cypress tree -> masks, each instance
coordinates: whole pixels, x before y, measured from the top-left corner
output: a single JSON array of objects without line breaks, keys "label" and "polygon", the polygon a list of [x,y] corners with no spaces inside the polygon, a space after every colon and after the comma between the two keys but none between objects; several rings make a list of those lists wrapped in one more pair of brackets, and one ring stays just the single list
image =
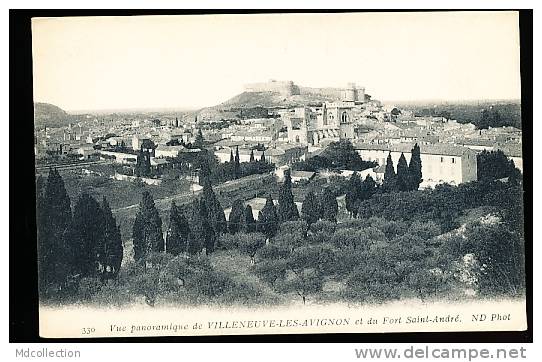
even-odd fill
[{"label": "cypress tree", "polygon": [[254,154],[254,150],[251,150],[249,162],[252,163],[255,161]]},{"label": "cypress tree", "polygon": [[102,209],[99,203],[92,197],[86,193],[82,193],[79,197],[74,207],[70,236],[70,248],[72,251],[72,273],[79,274],[83,277],[92,277],[100,275],[103,271],[106,263],[105,246],[105,228],[107,227]]},{"label": "cypress tree", "polygon": [[148,191],[144,191],[134,223],[133,230],[134,259],[138,261],[145,258],[150,252],[160,252],[164,251],[164,242],[162,232],[162,221],[156,208],[152,196]]},{"label": "cypress tree", "polygon": [[244,206],[242,200],[238,199],[237,199],[233,202],[232,206],[230,214],[229,213],[228,228],[229,232],[233,234],[239,231],[244,211]]},{"label": "cypress tree", "polygon": [[277,211],[271,196],[267,196],[265,207],[259,212],[258,217],[258,230],[263,233],[269,238],[273,237],[276,233],[278,226],[278,220]]},{"label": "cypress tree", "polygon": [[233,164],[235,159],[234,160],[233,150],[231,150],[230,153],[230,161],[228,161],[232,164]]},{"label": "cypress tree", "polygon": [[405,157],[403,153],[401,153],[401,155],[398,161],[397,168],[397,190],[400,191],[408,191],[409,189],[409,174],[407,162]]},{"label": "cypress tree", "polygon": [[240,231],[242,231],[246,233],[254,232],[255,230],[255,221],[253,215],[252,208],[250,205],[246,205],[241,220],[241,224]]},{"label": "cypress tree", "polygon": [[199,184],[203,186],[209,183],[210,185],[211,181],[211,172],[209,164],[209,161],[206,152],[200,152],[197,157],[197,161],[199,168],[198,176],[199,180]]},{"label": "cypress tree", "polygon": [[200,252],[204,246],[203,244],[204,238],[204,224],[201,216],[200,209],[200,202],[198,199],[194,199],[190,205],[191,215],[190,213],[189,227],[190,229],[188,241],[188,252],[191,254],[196,254]]},{"label": "cypress tree", "polygon": [[227,224],[225,216],[223,209],[214,192],[212,188],[210,180],[206,179],[203,185],[203,198],[207,207],[208,215],[210,223],[214,230],[215,234],[219,235],[227,230]]},{"label": "cypress tree", "polygon": [[266,163],[265,151],[262,151],[262,155],[260,157],[260,162],[265,163]]},{"label": "cypress tree", "polygon": [[169,226],[166,238],[166,251],[171,254],[176,255],[188,251],[188,241],[190,230],[188,222],[182,210],[173,202],[171,203]]},{"label": "cypress tree", "polygon": [[286,170],[284,173],[284,181],[279,190],[278,203],[278,215],[281,222],[298,220],[299,214],[296,204],[295,205],[293,194],[291,189],[292,185],[291,179],[290,170]]},{"label": "cypress tree", "polygon": [[416,142],[411,152],[411,157],[408,169],[409,173],[409,189],[413,191],[418,190],[419,186],[423,180],[422,179],[422,170],[421,155],[420,148]]},{"label": "cypress tree", "polygon": [[121,265],[123,257],[123,247],[120,229],[117,225],[116,220],[104,195],[101,207],[104,221],[103,227],[104,239],[104,257],[102,258],[104,267],[103,270],[107,276],[113,276],[117,274]]},{"label": "cypress tree", "polygon": [[143,154],[145,154],[143,168],[143,175],[148,177],[149,176],[151,175],[151,171],[150,154],[148,150]]},{"label": "cypress tree", "polygon": [[41,220],[38,224],[38,261],[39,285],[42,292],[49,286],[53,284],[57,285],[61,285],[65,283],[69,272],[69,257],[71,253],[65,241],[66,234],[71,223],[72,216],[70,199],[66,191],[63,180],[56,169],[50,169],[41,202],[38,206],[43,209],[38,210],[38,216]]},{"label": "cypress tree", "polygon": [[360,195],[361,191],[362,183],[360,176],[355,171],[351,176],[348,183],[345,198],[345,205],[347,210],[354,218],[357,217],[358,207],[360,200]]},{"label": "cypress tree", "polygon": [[321,218],[328,221],[335,222],[337,221],[338,207],[338,203],[335,197],[332,193],[329,188],[325,188],[322,193],[321,202],[320,201],[321,207]]},{"label": "cypress tree", "polygon": [[384,192],[392,192],[396,191],[397,187],[396,182],[396,175],[391,155],[391,151],[387,157],[385,170],[383,184],[382,183],[382,188]]},{"label": "cypress tree", "polygon": [[239,150],[237,146],[236,149],[234,161],[234,176],[235,178],[239,178],[240,176],[240,163]]},{"label": "cypress tree", "polygon": [[143,153],[143,147],[141,146],[139,151],[138,151],[135,168],[134,170],[135,176],[140,177],[142,176],[144,154]]},{"label": "cypress tree", "polygon": [[205,248],[207,254],[214,253],[217,236],[211,224],[209,216],[209,208],[206,203],[204,198],[201,198],[199,204],[199,214],[201,222],[201,239]]},{"label": "cypress tree", "polygon": [[319,220],[320,216],[320,206],[316,197],[314,193],[311,191],[307,193],[307,194],[303,202],[301,211],[303,219],[306,221],[309,226]]}]

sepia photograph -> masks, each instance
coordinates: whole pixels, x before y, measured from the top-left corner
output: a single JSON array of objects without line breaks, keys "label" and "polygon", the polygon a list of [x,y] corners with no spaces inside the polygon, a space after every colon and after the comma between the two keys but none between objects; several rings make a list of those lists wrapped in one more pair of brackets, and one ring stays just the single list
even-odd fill
[{"label": "sepia photograph", "polygon": [[31,21],[36,231],[40,337],[53,338],[359,333],[527,331],[527,281],[523,164],[524,128],[532,128],[532,119],[523,118],[519,11],[350,12],[34,17]]}]

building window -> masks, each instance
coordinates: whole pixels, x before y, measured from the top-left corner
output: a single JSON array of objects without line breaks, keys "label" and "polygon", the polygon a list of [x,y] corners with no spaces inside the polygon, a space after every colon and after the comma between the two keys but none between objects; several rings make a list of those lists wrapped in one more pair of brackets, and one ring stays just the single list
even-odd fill
[{"label": "building window", "polygon": [[348,114],[345,112],[343,112],[341,116],[341,122],[343,123],[347,123],[348,121]]},{"label": "building window", "polygon": [[444,157],[441,157],[440,160],[441,163],[445,162],[444,161]]},{"label": "building window", "polygon": [[300,141],[298,134],[295,138],[296,143],[299,143]]},{"label": "building window", "polygon": [[451,158],[452,163],[455,163],[455,158]]}]

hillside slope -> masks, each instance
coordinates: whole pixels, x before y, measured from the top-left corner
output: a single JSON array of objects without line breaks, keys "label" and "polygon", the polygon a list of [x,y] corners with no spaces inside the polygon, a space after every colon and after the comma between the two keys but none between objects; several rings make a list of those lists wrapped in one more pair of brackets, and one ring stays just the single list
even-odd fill
[{"label": "hillside slope", "polygon": [[62,109],[52,104],[36,102],[34,105],[34,121],[36,128],[51,127],[51,128],[64,126],[72,121],[72,117]]},{"label": "hillside slope", "polygon": [[200,110],[199,115],[203,118],[235,118],[238,114],[240,109],[263,108],[285,108],[302,106],[310,104],[315,104],[327,101],[333,101],[337,99],[326,94],[303,94],[299,95],[285,96],[277,92],[243,92],[217,105]]}]

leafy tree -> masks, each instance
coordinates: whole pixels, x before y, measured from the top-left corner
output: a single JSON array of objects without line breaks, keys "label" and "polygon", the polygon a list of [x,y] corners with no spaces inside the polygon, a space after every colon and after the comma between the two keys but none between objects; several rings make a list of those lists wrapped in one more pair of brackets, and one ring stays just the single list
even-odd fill
[{"label": "leafy tree", "polygon": [[205,142],[201,129],[198,129],[198,132],[195,138],[194,142],[194,146],[201,149],[204,147],[205,143]]},{"label": "leafy tree", "polygon": [[292,165],[292,169],[296,170],[312,172],[316,172],[323,169],[327,169],[332,167],[331,161],[327,158],[322,156],[317,155],[307,159],[304,161],[298,161]]},{"label": "leafy tree", "polygon": [[[256,263],[253,267],[254,273],[263,280],[271,285],[271,286],[275,286],[275,283],[279,280],[284,280],[286,273],[287,260],[283,258],[278,258],[276,259],[264,259]],[[263,250],[269,250],[269,246],[265,246],[258,251],[259,254]]]},{"label": "leafy tree", "polygon": [[389,153],[386,161],[386,165],[385,169],[384,178],[383,182],[382,187],[383,192],[393,192],[397,190],[397,185],[396,183],[397,179],[391,155],[391,153]]},{"label": "leafy tree", "polygon": [[290,221],[282,223],[279,230],[281,235],[287,234],[292,235],[295,237],[306,238],[308,230],[308,224],[303,220],[297,220],[293,221]]},{"label": "leafy tree", "polygon": [[410,183],[409,182],[410,178],[409,177],[409,172],[407,162],[405,157],[403,153],[402,152],[397,165],[397,187],[398,191],[408,191]]},{"label": "leafy tree", "polygon": [[498,110],[497,110],[492,107],[488,109],[484,109],[481,114],[479,121],[475,122],[478,129],[485,129],[499,127],[504,126],[508,124],[508,122],[502,120],[501,116]]},{"label": "leafy tree", "polygon": [[103,270],[106,276],[116,276],[120,268],[123,257],[123,246],[120,229],[113,214],[105,196],[104,195],[101,205],[104,223],[103,225],[104,241],[104,266]]},{"label": "leafy tree", "polygon": [[305,246],[309,243],[308,238],[308,225],[305,221],[301,220],[294,221],[290,221],[282,223],[276,237],[273,240],[273,242],[284,246],[288,248],[292,251],[299,247]]},{"label": "leafy tree", "polygon": [[359,174],[355,171],[351,176],[348,183],[345,198],[346,209],[350,213],[353,218],[357,217],[357,213],[359,208],[360,196],[362,184]]},{"label": "leafy tree", "polygon": [[250,205],[246,205],[241,219],[241,223],[240,230],[241,230],[245,233],[250,233],[254,231],[255,231],[255,225],[256,227],[255,221],[253,215],[252,208]]},{"label": "leafy tree", "polygon": [[418,190],[419,186],[423,180],[422,179],[422,165],[421,161],[420,148],[416,142],[411,152],[411,157],[410,162],[408,167],[409,179],[409,190],[413,191]]},{"label": "leafy tree", "polygon": [[181,209],[177,207],[175,203],[172,201],[170,212],[169,226],[166,238],[166,251],[171,254],[176,255],[187,251],[190,229],[189,224]]},{"label": "leafy tree", "polygon": [[286,170],[284,173],[284,181],[279,190],[278,203],[278,215],[281,222],[297,220],[299,217],[299,213],[296,205],[294,201],[292,190],[292,185],[290,171]]},{"label": "leafy tree", "polygon": [[371,175],[367,175],[365,179],[362,183],[361,186],[359,194],[359,202],[370,199],[376,192],[377,191],[377,187],[376,183],[372,177]]},{"label": "leafy tree", "polygon": [[290,253],[290,248],[286,245],[278,243],[272,243],[263,246],[257,251],[258,261],[254,266],[254,272],[261,278],[272,286],[279,280],[283,280],[286,275],[287,264]]},{"label": "leafy tree", "polygon": [[384,233],[377,229],[372,227],[368,227],[363,229],[351,229],[353,228],[338,229],[334,234],[330,240],[331,244],[338,248],[346,251],[350,253],[357,251],[364,250],[379,242],[387,241]]},{"label": "leafy tree", "polygon": [[514,181],[520,179],[521,173],[515,166],[512,160],[509,160],[507,156],[500,150],[494,151],[487,151],[485,150],[477,155],[477,179],[482,182],[488,182],[509,177],[508,178]]},{"label": "leafy tree", "polygon": [[326,220],[322,219],[311,225],[308,235],[309,242],[312,244],[321,244],[328,243],[335,232],[337,226],[336,222]]},{"label": "leafy tree", "polygon": [[306,196],[303,202],[301,211],[302,215],[302,218],[306,221],[309,226],[314,223],[320,219],[320,205],[313,191],[309,191]]},{"label": "leafy tree", "polygon": [[72,216],[70,199],[66,191],[62,178],[56,169],[50,169],[46,184],[38,200],[38,261],[39,281],[40,291],[44,292],[52,286],[61,286],[65,283],[69,273],[70,251],[65,239],[66,234],[71,223]]},{"label": "leafy tree", "polygon": [[337,142],[333,142],[327,147],[322,156],[326,158],[330,161],[332,167],[339,168],[345,168],[351,170],[361,171],[375,166],[375,163],[370,161],[363,161],[360,156],[356,151],[350,141],[344,139]]},{"label": "leafy tree", "polygon": [[162,232],[162,221],[156,208],[152,196],[148,191],[144,191],[134,223],[133,230],[134,257],[136,261],[146,257],[151,252],[160,252],[164,251],[164,242]]},{"label": "leafy tree", "polygon": [[259,212],[257,224],[258,224],[258,230],[266,235],[267,238],[271,238],[275,235],[278,228],[278,224],[279,222],[276,207],[271,196],[267,196],[265,207]]},{"label": "leafy tree", "polygon": [[281,286],[282,291],[293,291],[302,299],[304,305],[308,296],[316,293],[321,290],[323,283],[323,276],[319,269],[316,267],[320,261],[320,254],[322,251],[321,247],[317,246],[306,246],[294,250],[290,255],[287,262],[287,266],[291,273],[284,281]]},{"label": "leafy tree", "polygon": [[243,233],[239,233],[234,236],[239,240],[237,241],[240,251],[250,256],[252,266],[255,262],[255,256],[259,249],[265,245],[265,240],[266,238],[264,234],[258,233],[249,233],[251,234]]},{"label": "leafy tree", "polygon": [[244,209],[243,201],[239,199],[237,199],[233,202],[232,206],[231,211],[229,215],[228,225],[228,229],[230,233],[235,233],[239,231],[240,229],[241,224],[241,220],[244,214]]},{"label": "leafy tree", "polygon": [[329,188],[324,188],[324,189],[321,195],[321,199],[320,203],[321,209],[321,216],[322,220],[325,220],[333,222],[337,222],[338,207],[338,203],[335,197]]}]

